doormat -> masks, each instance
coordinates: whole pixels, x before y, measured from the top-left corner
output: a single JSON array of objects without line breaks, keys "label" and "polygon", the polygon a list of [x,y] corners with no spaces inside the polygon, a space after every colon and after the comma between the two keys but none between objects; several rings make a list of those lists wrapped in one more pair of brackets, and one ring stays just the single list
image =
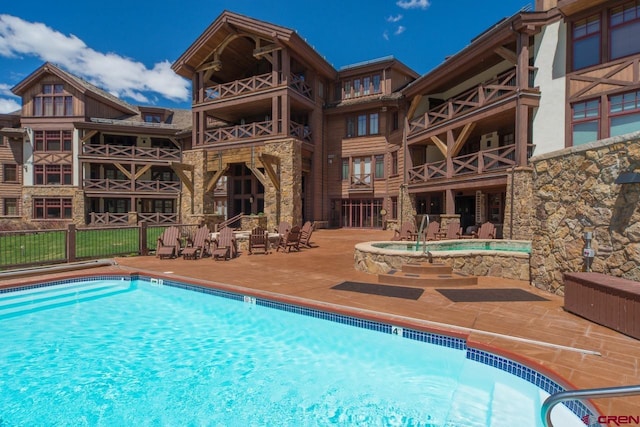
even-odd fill
[{"label": "doormat", "polygon": [[548,301],[548,299],[542,297],[524,290],[515,288],[490,288],[488,289],[435,289],[441,294],[453,302],[496,302],[539,301]]},{"label": "doormat", "polygon": [[425,290],[419,288],[398,286],[378,284],[371,283],[355,282],[345,281],[331,288],[332,289],[349,291],[368,294],[399,298],[415,300],[418,300],[424,291]]}]

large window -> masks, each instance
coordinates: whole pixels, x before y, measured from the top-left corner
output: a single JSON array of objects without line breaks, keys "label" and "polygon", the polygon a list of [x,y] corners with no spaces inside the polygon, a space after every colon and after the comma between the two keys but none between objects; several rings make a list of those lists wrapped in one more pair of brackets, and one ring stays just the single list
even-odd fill
[{"label": "large window", "polygon": [[573,69],[579,69],[600,63],[600,18],[596,15],[575,23],[573,29]]},{"label": "large window", "polygon": [[349,137],[373,135],[379,134],[379,113],[362,113],[355,116],[350,116],[346,118],[346,136]]},{"label": "large window", "polygon": [[33,202],[34,206],[33,211],[33,215],[34,219],[72,219],[72,199],[62,198],[36,198]]},{"label": "large window", "polygon": [[33,112],[34,116],[73,116],[73,97],[66,93],[62,84],[43,84],[41,93],[35,96],[33,102],[34,107]]},{"label": "large window", "polygon": [[341,169],[341,180],[348,180],[349,176],[349,159],[347,158],[342,158]]},{"label": "large window", "polygon": [[600,110],[599,100],[592,100],[588,101],[582,102],[572,104],[572,119],[573,141],[574,146],[597,140],[599,136]]},{"label": "large window", "polygon": [[71,165],[50,165],[35,165],[34,167],[35,185],[72,185],[72,169]]},{"label": "large window", "polygon": [[16,183],[18,182],[18,178],[17,165],[15,164],[6,164],[4,165],[3,166],[3,182],[8,183]]},{"label": "large window", "polygon": [[634,54],[640,52],[640,43],[637,42],[640,38],[640,3],[636,1],[622,5],[611,10],[610,27],[611,60]]},{"label": "large window", "polygon": [[50,152],[71,151],[72,147],[72,131],[34,131],[35,151],[46,151]]},{"label": "large window", "polygon": [[375,178],[377,179],[381,179],[385,177],[384,168],[384,155],[376,155],[375,158]]},{"label": "large window", "polygon": [[610,136],[616,136],[640,130],[640,90],[633,92],[609,97],[610,128]]},{"label": "large window", "polygon": [[381,93],[381,79],[379,74],[375,74],[373,75],[357,77],[343,82],[343,90],[342,99],[347,99]]}]

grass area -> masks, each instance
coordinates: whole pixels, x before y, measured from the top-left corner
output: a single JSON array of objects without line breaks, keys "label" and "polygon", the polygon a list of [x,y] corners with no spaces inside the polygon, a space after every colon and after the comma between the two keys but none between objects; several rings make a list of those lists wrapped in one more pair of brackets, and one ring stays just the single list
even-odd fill
[{"label": "grass area", "polygon": [[[7,232],[0,233],[0,269],[21,265],[34,265],[61,262],[65,262],[68,258],[66,247],[67,230],[44,230],[42,231]],[[77,229],[76,236],[75,255],[77,259],[91,259],[116,256],[137,255],[142,252],[139,246],[139,227],[120,227],[105,229]],[[147,245],[150,250],[155,250],[157,239],[166,227],[149,227],[146,229],[147,235]]]}]

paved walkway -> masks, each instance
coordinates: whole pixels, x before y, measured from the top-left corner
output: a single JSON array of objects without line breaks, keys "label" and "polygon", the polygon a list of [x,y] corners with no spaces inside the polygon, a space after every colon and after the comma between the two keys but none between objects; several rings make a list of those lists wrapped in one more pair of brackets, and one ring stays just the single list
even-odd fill
[{"label": "paved walkway", "polygon": [[[579,388],[605,387],[640,384],[640,341],[587,321],[563,310],[563,298],[537,289],[525,282],[489,277],[480,277],[477,288],[520,288],[544,297],[548,301],[526,302],[476,302],[470,303],[452,302],[432,288],[427,288],[418,301],[330,289],[342,281],[377,282],[377,277],[354,269],[354,245],[359,242],[374,240],[388,240],[391,235],[389,231],[341,229],[315,231],[312,237],[314,248],[286,254],[280,252],[267,255],[241,253],[239,257],[228,261],[217,261],[207,258],[193,261],[180,259],[160,260],[153,256],[143,257],[117,258],[118,265],[99,269],[99,271],[147,271],[178,278],[189,278],[250,288],[256,292],[276,293],[292,298],[304,298],[318,304],[337,304],[353,310],[382,313],[408,322],[444,330],[464,331],[475,344],[489,348],[496,346],[514,355],[539,364],[539,369],[558,374]],[[605,415],[640,415],[640,397],[600,399],[593,401]],[[13,280],[21,283],[27,279]]]}]

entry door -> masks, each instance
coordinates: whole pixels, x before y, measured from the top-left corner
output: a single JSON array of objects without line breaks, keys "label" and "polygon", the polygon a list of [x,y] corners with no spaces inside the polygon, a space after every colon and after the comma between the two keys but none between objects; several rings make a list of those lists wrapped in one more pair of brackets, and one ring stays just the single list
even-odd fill
[{"label": "entry door", "polygon": [[231,202],[232,212],[229,212],[230,218],[241,213],[247,214],[256,214],[264,211],[264,188],[260,182],[244,164],[236,164],[231,169],[233,174],[229,179],[231,182],[231,193],[229,196]]}]

